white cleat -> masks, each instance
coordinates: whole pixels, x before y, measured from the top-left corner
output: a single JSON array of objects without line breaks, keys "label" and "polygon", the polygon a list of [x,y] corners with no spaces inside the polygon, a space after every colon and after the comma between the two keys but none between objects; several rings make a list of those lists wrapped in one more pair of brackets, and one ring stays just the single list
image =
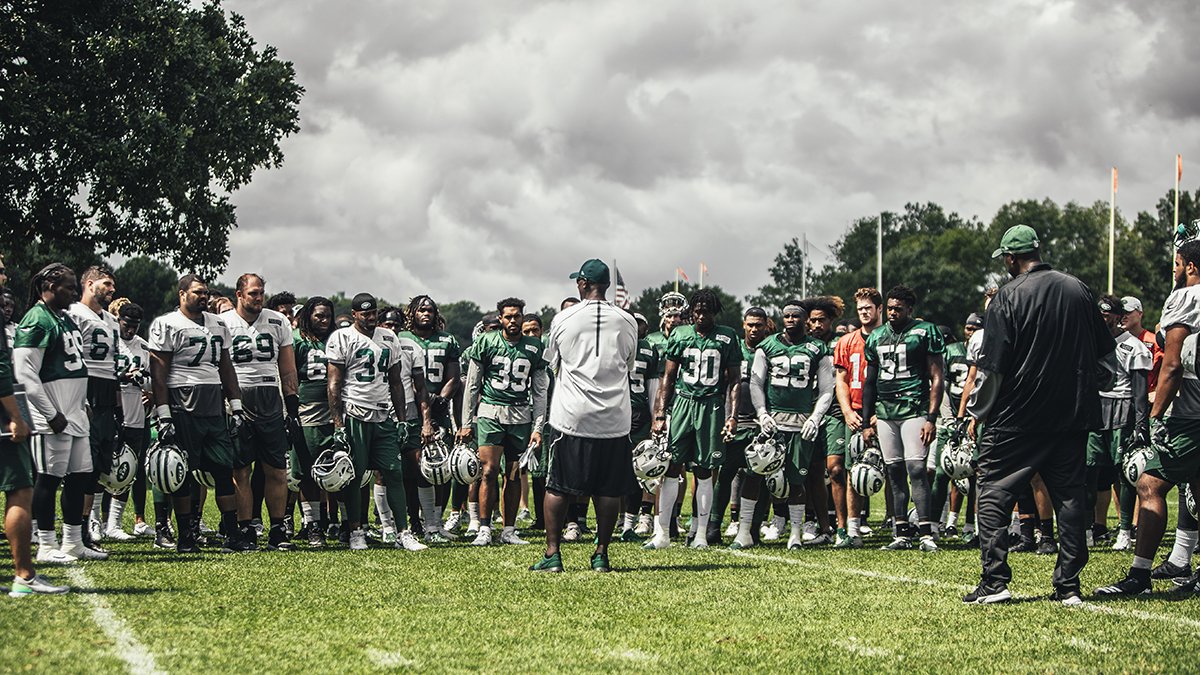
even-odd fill
[{"label": "white cleat", "polygon": [[735,550],[743,550],[751,548],[754,546],[754,541],[749,531],[743,532],[739,531],[730,546],[730,549]]},{"label": "white cleat", "polygon": [[643,544],[642,548],[646,550],[665,549],[669,548],[672,545],[669,537],[665,535],[655,535]]},{"label": "white cleat", "polygon": [[788,540],[787,547],[788,550],[800,550],[803,546],[803,536],[791,535]]},{"label": "white cleat", "polygon": [[449,529],[445,527],[443,527],[432,530],[434,533],[438,534],[442,537],[448,541],[454,541],[459,539],[459,535]]},{"label": "white cleat", "polygon": [[350,532],[349,543],[350,550],[367,550],[368,546],[365,531],[361,528],[359,528]]},{"label": "white cleat", "polygon": [[60,549],[60,552],[69,557],[72,562],[77,561],[99,561],[108,559],[108,554],[85,546],[81,543],[69,549]]},{"label": "white cleat", "polygon": [[579,525],[575,522],[569,522],[566,526],[563,534],[561,538],[563,542],[577,542],[580,538],[580,530]]},{"label": "white cleat", "polygon": [[89,518],[87,527],[91,541],[101,541],[103,537],[103,532],[100,524],[97,520]]},{"label": "white cleat", "polygon": [[689,546],[693,549],[707,549],[709,545],[706,537],[706,533],[698,533],[692,540],[691,544]]},{"label": "white cleat", "polygon": [[739,523],[735,520],[729,524],[724,532],[724,536],[729,537],[733,537],[737,535],[738,531]]},{"label": "white cleat", "polygon": [[384,525],[381,531],[381,541],[385,544],[391,545],[397,543],[397,533],[393,526]]},{"label": "white cleat", "polygon": [[65,586],[58,586],[51,584],[47,578],[39,574],[35,574],[31,579],[24,579],[15,577],[11,588],[9,592],[9,596],[15,598],[29,597],[35,594],[63,594],[69,592],[69,587]]},{"label": "white cleat", "polygon": [[653,529],[653,517],[649,514],[640,514],[637,525],[634,529],[634,533],[640,536],[646,536],[652,533]]},{"label": "white cleat", "polygon": [[408,551],[417,551],[426,550],[429,546],[422,544],[410,530],[403,530],[396,538],[395,547],[401,549]]},{"label": "white cleat", "polygon": [[763,525],[760,530],[760,536],[763,541],[778,541],[780,538],[780,532],[773,521]]},{"label": "white cleat", "polygon": [[143,521],[136,523],[133,530],[133,534],[137,537],[152,537],[155,533],[154,528],[148,523]]},{"label": "white cleat", "polygon": [[42,564],[67,564],[75,561],[75,559],[56,548],[45,547],[40,547],[36,556],[36,562]]},{"label": "white cleat", "polygon": [[462,518],[461,512],[457,511],[452,511],[445,521],[443,529],[450,532],[457,532]]},{"label": "white cleat", "polygon": [[919,550],[926,552],[937,552],[939,549],[932,535],[925,535],[920,538],[918,546]]},{"label": "white cleat", "polygon": [[515,530],[503,531],[499,540],[501,544],[522,545],[527,545],[531,542],[529,542],[520,538]]},{"label": "white cleat", "polygon": [[1118,530],[1118,533],[1116,539],[1112,547],[1112,550],[1117,551],[1126,551],[1131,549],[1132,545],[1132,539],[1130,530]]},{"label": "white cleat", "polygon": [[818,527],[816,522],[812,521],[808,521],[802,524],[802,539],[804,543],[808,543],[814,540],[817,536]]},{"label": "white cleat", "polygon": [[483,528],[481,527],[471,544],[474,546],[490,546],[492,543],[492,534],[490,528]]},{"label": "white cleat", "polygon": [[136,537],[119,528],[110,527],[105,530],[105,538],[120,542],[133,541]]},{"label": "white cleat", "polygon": [[469,537],[474,536],[480,531],[481,527],[480,521],[476,520],[471,520],[464,534]]}]

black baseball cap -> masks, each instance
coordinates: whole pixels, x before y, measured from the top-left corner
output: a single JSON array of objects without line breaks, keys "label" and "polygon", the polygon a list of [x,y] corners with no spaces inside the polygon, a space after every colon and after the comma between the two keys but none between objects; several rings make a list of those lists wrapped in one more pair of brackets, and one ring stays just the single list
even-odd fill
[{"label": "black baseball cap", "polygon": [[377,302],[375,297],[369,293],[357,293],[352,300],[351,307],[352,311],[368,311],[377,309]]}]

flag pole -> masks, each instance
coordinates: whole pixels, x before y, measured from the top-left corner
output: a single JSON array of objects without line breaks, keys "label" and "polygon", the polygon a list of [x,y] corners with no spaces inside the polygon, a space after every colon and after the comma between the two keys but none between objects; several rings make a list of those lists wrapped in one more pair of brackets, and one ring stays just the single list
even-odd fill
[{"label": "flag pole", "polygon": [[699,288],[702,289],[704,288],[704,275],[705,267],[703,263],[699,263]]},{"label": "flag pole", "polygon": [[678,294],[679,288],[679,269],[678,266],[675,270],[674,287],[674,291]]},{"label": "flag pole", "polygon": [[877,237],[877,271],[876,290],[883,294],[882,271],[883,247],[882,245],[883,229],[883,213],[881,213],[878,220]]},{"label": "flag pole", "polygon": [[1115,243],[1115,200],[1117,191],[1118,173],[1116,167],[1112,167],[1112,180],[1110,200],[1110,232],[1108,258],[1108,294],[1112,295],[1114,291],[1114,265]]}]

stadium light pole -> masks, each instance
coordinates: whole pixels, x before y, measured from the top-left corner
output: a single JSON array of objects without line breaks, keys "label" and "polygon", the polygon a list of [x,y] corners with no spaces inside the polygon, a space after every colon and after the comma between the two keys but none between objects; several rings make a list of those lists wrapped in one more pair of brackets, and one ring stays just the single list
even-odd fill
[{"label": "stadium light pole", "polygon": [[1112,295],[1114,291],[1114,264],[1115,242],[1115,200],[1117,191],[1118,173],[1116,167],[1112,167],[1112,182],[1110,200],[1110,235],[1108,257],[1108,294]]},{"label": "stadium light pole", "polygon": [[877,274],[876,289],[881,293],[883,292],[882,273],[882,268],[883,248],[882,244],[883,234],[883,213],[881,213],[878,220],[877,235]]}]

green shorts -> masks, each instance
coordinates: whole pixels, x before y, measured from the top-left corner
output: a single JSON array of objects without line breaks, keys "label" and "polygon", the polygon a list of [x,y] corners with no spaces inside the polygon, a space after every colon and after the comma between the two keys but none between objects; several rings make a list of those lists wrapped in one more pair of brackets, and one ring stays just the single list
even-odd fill
[{"label": "green shorts", "polygon": [[1153,471],[1155,475],[1176,485],[1186,483],[1200,476],[1200,420],[1168,417],[1165,420],[1170,440],[1169,445],[1155,453],[1147,462],[1145,469],[1148,473]]},{"label": "green shorts", "polygon": [[33,464],[32,455],[27,443],[15,444],[8,440],[0,440],[0,492],[15,491],[33,487]]},{"label": "green shorts", "polygon": [[360,476],[366,470],[400,471],[402,467],[401,451],[401,442],[397,423],[389,419],[378,423],[366,422],[347,416],[345,426],[346,432],[356,476]]},{"label": "green shorts", "polygon": [[224,416],[196,416],[184,411],[175,411],[172,416],[179,445],[188,454],[189,468],[210,471],[216,468],[224,468],[231,469],[240,466],[237,452]]},{"label": "green shorts", "polygon": [[313,427],[302,427],[303,443],[292,443],[289,452],[292,479],[301,480],[310,475],[313,463],[320,454],[333,432],[333,424],[327,424]]},{"label": "green shorts", "polygon": [[843,419],[837,417],[826,415],[822,422],[822,426],[817,441],[818,447],[823,447],[827,456],[838,456],[845,457],[848,446],[848,427]]},{"label": "green shorts", "polygon": [[264,462],[274,468],[285,468],[290,445],[284,420],[281,416],[277,418],[244,419],[238,435],[238,467],[245,467],[256,461]]},{"label": "green shorts", "polygon": [[1097,467],[1120,466],[1120,447],[1125,438],[1125,434],[1120,430],[1106,430],[1106,431],[1089,432],[1086,450],[1086,465],[1090,467]]},{"label": "green shorts", "polygon": [[487,446],[499,446],[503,448],[504,457],[507,462],[516,462],[528,447],[532,431],[532,423],[506,425],[489,418],[477,418],[475,426],[475,436],[479,448]]},{"label": "green shorts", "polygon": [[722,433],[725,422],[725,406],[723,397],[717,396],[701,399],[692,399],[681,395],[676,397],[670,414],[669,445],[672,456],[672,462],[676,464],[692,465],[705,469],[719,469],[724,460],[725,444]]},{"label": "green shorts", "polygon": [[402,435],[401,444],[403,450],[407,451],[416,450],[421,448],[421,431],[422,423],[419,418],[414,420],[408,420],[398,426],[398,432]]},{"label": "green shorts", "polygon": [[746,469],[745,450],[758,434],[758,426],[739,426],[735,433],[733,440],[725,443],[725,456],[722,468],[731,469]]},{"label": "green shorts", "polygon": [[817,443],[803,440],[799,432],[787,432],[782,430],[777,432],[777,436],[784,444],[786,449],[785,456],[784,472],[787,482],[792,485],[800,485],[806,481]]}]

